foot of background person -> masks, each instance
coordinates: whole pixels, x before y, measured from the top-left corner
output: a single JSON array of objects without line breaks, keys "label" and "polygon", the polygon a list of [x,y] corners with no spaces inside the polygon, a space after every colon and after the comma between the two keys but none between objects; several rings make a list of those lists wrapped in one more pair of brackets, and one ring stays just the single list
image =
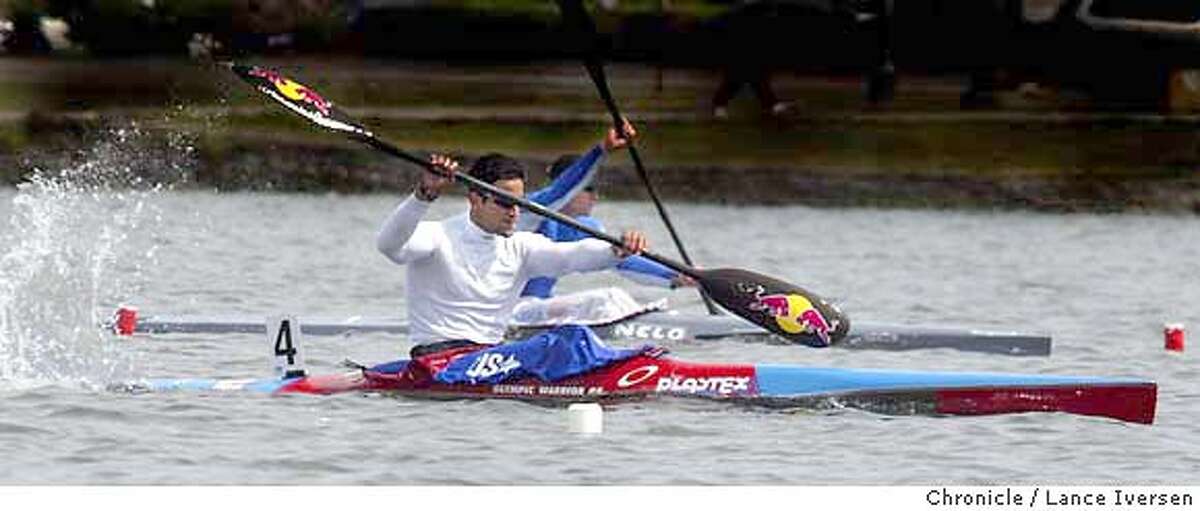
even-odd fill
[{"label": "foot of background person", "polygon": [[789,102],[776,102],[769,110],[771,116],[779,118],[789,116],[795,109],[794,105]]}]

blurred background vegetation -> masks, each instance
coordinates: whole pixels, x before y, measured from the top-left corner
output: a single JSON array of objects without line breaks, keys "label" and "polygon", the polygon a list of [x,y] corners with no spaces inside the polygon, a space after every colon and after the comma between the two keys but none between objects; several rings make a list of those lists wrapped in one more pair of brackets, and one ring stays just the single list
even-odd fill
[{"label": "blurred background vegetation", "polygon": [[[1200,211],[1200,141],[1195,134],[1200,118],[1200,3],[1165,0],[792,0],[745,2],[734,0],[597,0],[584,3],[596,19],[614,90],[625,111],[642,125],[647,159],[669,196],[691,199],[828,204],[965,204],[1100,208],[1161,207]],[[0,43],[9,55],[0,59],[0,175],[13,183],[46,156],[69,151],[104,125],[136,119],[143,126],[193,130],[205,165],[203,182],[219,187],[270,186],[287,189],[356,191],[404,186],[373,159],[279,113],[206,64],[225,57],[264,63],[294,74],[405,147],[457,151],[467,156],[495,149],[519,155],[536,167],[562,152],[580,150],[596,138],[606,118],[553,0],[0,0]],[[711,99],[728,54],[751,56],[771,64],[776,92],[796,106],[786,117],[767,115],[749,93],[734,100],[732,120],[713,119]],[[638,186],[624,160],[610,161],[611,196],[637,196]],[[734,38],[730,20],[749,12],[768,21]],[[378,170],[359,174],[347,169],[366,166]]]},{"label": "blurred background vegetation", "polygon": [[[720,56],[732,53],[760,59],[782,70],[861,75],[889,71],[968,74],[970,82],[966,100],[988,107],[995,89],[1013,88],[1023,83],[1049,83],[1081,90],[1119,108],[1181,108],[1170,90],[1178,72],[1200,67],[1200,2],[1162,0],[586,0],[585,5],[595,15],[608,60],[711,69],[722,64]],[[554,0],[0,0],[0,8],[16,28],[3,45],[18,55],[44,53],[52,46],[39,30],[48,18],[64,24],[63,35],[73,50],[95,56],[182,55],[205,53],[232,57],[289,52],[447,61],[526,61],[571,58],[574,54]],[[886,77],[875,83],[877,99],[890,97]],[[748,18],[756,19],[748,28],[730,29]]]},{"label": "blurred background vegetation", "polygon": [[[197,34],[205,34],[235,54],[281,47],[303,51],[370,53],[400,56],[522,58],[561,55],[559,12],[552,0],[422,0],[394,1],[344,0],[7,0],[0,3],[0,12],[6,11],[21,26],[32,27],[39,16],[50,16],[63,20],[71,27],[69,39],[94,55],[179,54],[188,52],[187,44]],[[665,33],[684,33],[712,20],[737,3],[722,1],[684,0],[626,0],[601,3],[596,15],[600,28],[614,36],[618,55],[634,55],[662,42]]]}]

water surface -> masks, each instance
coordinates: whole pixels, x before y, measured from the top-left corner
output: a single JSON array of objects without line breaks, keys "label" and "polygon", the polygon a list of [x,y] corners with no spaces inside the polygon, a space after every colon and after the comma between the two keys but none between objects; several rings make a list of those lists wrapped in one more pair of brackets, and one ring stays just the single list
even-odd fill
[{"label": "water surface", "polygon": [[[0,483],[167,484],[212,483],[352,484],[767,483],[787,484],[1196,483],[1200,467],[1200,407],[1193,353],[1173,354],[1162,350],[1162,323],[1172,320],[1200,326],[1200,221],[1194,217],[701,206],[670,203],[669,210],[694,259],[706,265],[748,268],[800,284],[839,300],[846,311],[861,320],[1044,331],[1054,335],[1054,354],[1047,358],[1020,358],[942,350],[900,353],[830,350],[734,341],[684,343],[670,346],[679,358],[712,361],[793,363],[826,366],[1138,376],[1160,382],[1157,424],[1144,426],[1063,414],[1030,414],[984,417],[887,417],[854,410],[781,412],[681,400],[652,400],[606,407],[606,433],[586,438],[567,434],[564,408],[499,401],[431,401],[362,395],[265,397],[256,395],[126,394],[103,390],[108,381],[155,377],[255,377],[269,374],[269,342],[255,334],[114,338],[91,327],[119,301],[138,305],[143,314],[233,314],[260,317],[283,313],[315,317],[403,315],[404,271],[373,251],[373,231],[400,198],[391,196],[232,194],[91,188],[52,190],[42,187],[0,191],[0,266],[6,287],[0,290]],[[311,371],[333,371],[344,357],[373,362],[400,357],[410,346],[406,339],[384,334],[306,339],[303,347]],[[663,253],[673,253],[650,205],[643,202],[604,202],[598,212],[612,230],[636,226],[649,231]],[[626,286],[640,299],[668,297],[676,308],[703,313],[695,293]],[[613,274],[564,278],[564,290],[627,284]],[[440,199],[429,216],[444,217],[465,207],[461,197]]]}]

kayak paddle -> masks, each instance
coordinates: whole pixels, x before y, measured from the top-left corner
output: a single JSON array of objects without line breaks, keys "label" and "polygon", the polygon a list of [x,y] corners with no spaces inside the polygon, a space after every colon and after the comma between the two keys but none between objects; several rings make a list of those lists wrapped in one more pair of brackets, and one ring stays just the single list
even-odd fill
[{"label": "kayak paddle", "polygon": [[[800,287],[763,275],[740,269],[722,269],[702,270],[650,252],[642,252],[642,256],[692,277],[713,300],[733,313],[790,341],[817,347],[824,347],[842,340],[849,331],[849,319],[833,305]],[[427,160],[411,154],[378,137],[339,109],[313,89],[290,79],[275,71],[255,66],[231,64],[232,70],[241,78],[291,111],[322,127],[341,133],[381,151],[432,171],[434,166]],[[621,239],[583,224],[571,217],[529,201],[461,172],[455,172],[453,178],[466,186],[509,201],[534,214],[560,222],[620,248],[623,244]]]},{"label": "kayak paddle", "polygon": [[[602,100],[605,104],[613,120],[615,128],[623,134],[624,128],[624,120],[609,87],[597,39],[595,24],[580,0],[557,0],[564,22],[576,25],[579,37],[583,44],[582,50],[584,59],[584,65]],[[694,266],[657,193],[650,181],[636,146],[631,140],[628,145],[628,150],[638,174],[669,233],[684,263],[690,266]],[[715,315],[719,312],[702,289],[700,295],[710,315]]]}]

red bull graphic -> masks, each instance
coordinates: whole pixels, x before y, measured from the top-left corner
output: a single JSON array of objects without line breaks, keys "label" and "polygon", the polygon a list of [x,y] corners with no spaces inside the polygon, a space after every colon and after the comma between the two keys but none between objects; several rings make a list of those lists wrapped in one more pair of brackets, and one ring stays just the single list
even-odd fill
[{"label": "red bull graphic", "polygon": [[758,297],[758,308],[772,315],[780,328],[785,332],[792,334],[809,333],[818,336],[826,345],[831,344],[830,332],[834,329],[812,302],[803,296],[795,294],[775,294]]},{"label": "red bull graphic", "polygon": [[274,71],[259,68],[255,68],[249,71],[250,75],[264,79],[272,83],[280,94],[292,101],[310,105],[326,116],[330,115],[332,103],[327,100],[308,87],[287,78]]}]

